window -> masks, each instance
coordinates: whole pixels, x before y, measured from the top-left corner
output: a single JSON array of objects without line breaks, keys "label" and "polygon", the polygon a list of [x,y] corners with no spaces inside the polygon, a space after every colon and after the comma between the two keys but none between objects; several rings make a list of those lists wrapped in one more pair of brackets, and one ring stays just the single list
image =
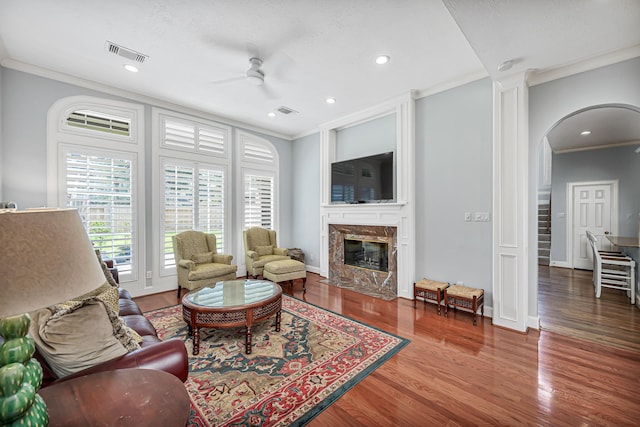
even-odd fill
[{"label": "window", "polygon": [[274,209],[275,203],[274,196],[274,177],[249,172],[244,175],[244,229],[256,226],[270,229],[274,229]]},{"label": "window", "polygon": [[193,229],[216,234],[217,252],[223,252],[225,234],[224,223],[225,213],[224,170],[217,170],[215,166],[191,163],[176,164],[175,160],[165,159],[163,165],[164,181],[164,189],[163,256],[162,269],[175,268],[175,262],[173,254],[172,237],[180,232]]},{"label": "window", "polygon": [[267,140],[245,132],[237,131],[237,137],[241,160],[242,203],[241,209],[242,215],[242,230],[255,226],[273,229],[277,229],[278,206],[277,199],[277,171],[278,163],[277,152],[271,143]]},{"label": "window", "polygon": [[172,236],[187,230],[198,230],[216,235],[217,251],[221,253],[228,253],[226,246],[230,228],[227,184],[227,172],[230,161],[228,154],[230,135],[230,128],[222,124],[177,113],[158,109],[153,109],[153,128],[158,141],[153,148],[154,163],[158,164],[157,189],[157,198],[154,202],[160,213],[157,224],[153,227],[159,231],[160,240],[158,257],[160,264],[160,276],[167,276],[175,274],[175,261],[173,250]]},{"label": "window", "polygon": [[144,197],[139,197],[144,191],[144,143],[144,109],[141,105],[85,96],[77,96],[60,99],[48,111],[48,141],[47,146],[48,180],[51,184],[48,191],[48,205],[53,206],[77,208],[90,239],[96,249],[100,249],[102,256],[113,260],[118,269],[121,283],[135,294],[140,292],[145,285],[144,274],[144,233],[145,228]]},{"label": "window", "polygon": [[132,257],[138,255],[132,248],[134,213],[132,185],[133,169],[133,160],[126,158],[119,158],[108,155],[92,154],[75,147],[69,147],[64,150],[66,177],[66,206],[77,208],[89,236],[95,248],[100,250],[103,257],[113,259],[118,267],[119,274],[126,276],[131,274],[133,264]]}]

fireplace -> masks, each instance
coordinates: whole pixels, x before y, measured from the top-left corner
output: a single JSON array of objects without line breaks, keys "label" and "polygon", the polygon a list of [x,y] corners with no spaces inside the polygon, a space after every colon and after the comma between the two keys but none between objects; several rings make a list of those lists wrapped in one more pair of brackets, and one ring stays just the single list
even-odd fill
[{"label": "fireplace", "polygon": [[351,235],[344,235],[344,264],[351,266],[378,271],[388,272],[388,247],[387,243],[361,239]]},{"label": "fireplace", "polygon": [[386,300],[397,299],[397,228],[392,226],[380,226],[329,224],[329,271],[327,283]]}]

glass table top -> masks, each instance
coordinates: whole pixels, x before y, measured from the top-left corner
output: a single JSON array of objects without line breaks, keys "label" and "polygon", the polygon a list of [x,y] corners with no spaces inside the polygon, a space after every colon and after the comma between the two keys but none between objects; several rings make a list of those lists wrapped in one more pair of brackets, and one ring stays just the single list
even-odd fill
[{"label": "glass table top", "polygon": [[213,308],[220,308],[245,305],[259,302],[275,296],[282,291],[278,285],[270,281],[258,280],[242,280],[231,280],[218,282],[212,287],[205,287],[197,291],[187,294],[186,299],[192,304]]}]

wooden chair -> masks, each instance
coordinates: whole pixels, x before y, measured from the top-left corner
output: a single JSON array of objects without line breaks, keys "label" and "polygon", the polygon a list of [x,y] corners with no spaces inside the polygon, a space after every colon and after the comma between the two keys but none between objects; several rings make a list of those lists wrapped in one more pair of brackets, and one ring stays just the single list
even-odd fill
[{"label": "wooden chair", "polygon": [[621,253],[614,253],[598,250],[597,245],[597,241],[592,233],[587,232],[589,243],[592,250],[594,262],[594,273],[593,277],[596,298],[600,298],[603,287],[627,291],[626,292],[630,299],[632,305],[635,303],[635,261],[631,258]]}]

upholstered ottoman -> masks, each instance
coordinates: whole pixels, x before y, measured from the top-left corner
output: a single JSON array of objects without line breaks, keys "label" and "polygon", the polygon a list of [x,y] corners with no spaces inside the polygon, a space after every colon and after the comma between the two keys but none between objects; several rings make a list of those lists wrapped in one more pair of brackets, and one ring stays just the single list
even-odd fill
[{"label": "upholstered ottoman", "polygon": [[484,290],[460,285],[453,285],[444,290],[445,317],[447,317],[449,304],[455,308],[453,309],[460,308],[473,311],[473,325],[477,324],[476,318],[477,314],[477,309],[480,308],[482,317],[484,314]]},{"label": "upholstered ottoman", "polygon": [[415,309],[417,298],[423,298],[425,306],[427,301],[427,300],[436,302],[437,306],[437,314],[440,315],[441,311],[441,302],[443,299],[443,293],[444,289],[448,288],[449,284],[445,282],[435,281],[424,278],[414,283],[414,296],[413,300]]},{"label": "upholstered ottoman", "polygon": [[293,280],[298,279],[302,279],[303,287],[303,292],[306,292],[306,267],[304,263],[291,259],[283,260],[269,262],[264,266],[263,275],[264,278],[273,282],[278,283],[288,281],[293,288]]}]

